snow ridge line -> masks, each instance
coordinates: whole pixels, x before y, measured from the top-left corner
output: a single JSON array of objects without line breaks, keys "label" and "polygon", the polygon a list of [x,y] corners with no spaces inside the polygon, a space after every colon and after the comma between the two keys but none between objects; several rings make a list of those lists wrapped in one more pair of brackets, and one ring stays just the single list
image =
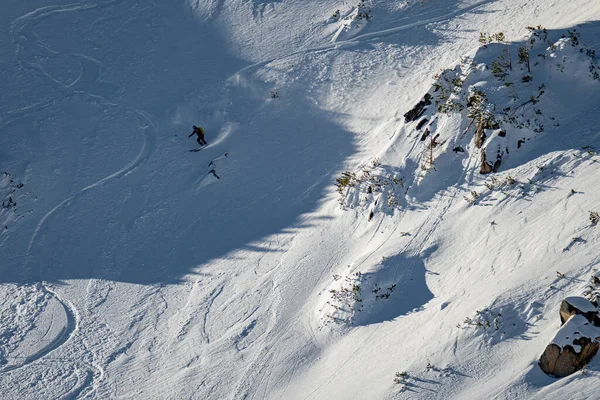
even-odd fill
[{"label": "snow ridge line", "polygon": [[474,4],[444,15],[439,17],[435,17],[413,23],[369,33],[359,35],[347,40],[300,50],[267,60],[258,62],[247,66],[241,69],[229,78],[230,80],[251,69],[264,66],[272,62],[297,55],[322,51],[336,50],[341,47],[350,47],[359,44],[362,39],[373,39],[397,33],[401,31],[432,23],[445,21],[474,10],[482,6],[496,2],[498,0],[482,0]]}]

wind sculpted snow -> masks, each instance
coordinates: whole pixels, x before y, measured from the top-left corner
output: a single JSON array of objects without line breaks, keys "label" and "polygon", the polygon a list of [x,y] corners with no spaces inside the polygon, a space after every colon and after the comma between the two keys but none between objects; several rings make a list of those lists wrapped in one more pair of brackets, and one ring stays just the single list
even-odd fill
[{"label": "wind sculpted snow", "polygon": [[[592,361],[584,375],[557,381],[541,374],[535,362],[557,329],[556,307],[564,296],[580,295],[598,264],[598,228],[587,219],[597,210],[597,81],[590,74],[598,44],[600,8],[594,1],[580,0],[550,7],[541,0],[524,5],[514,0],[375,2],[362,5],[313,1],[112,1],[73,3],[8,1],[1,16],[1,84],[0,211],[0,382],[3,398],[186,398],[194,399],[473,398],[594,397],[589,379],[598,379],[598,360]],[[481,156],[467,112],[444,113],[433,104],[423,114],[429,121],[405,122],[403,115],[438,81],[431,76],[459,65],[462,98],[480,88],[498,110],[536,98],[519,109],[526,118],[543,118],[545,132],[534,132],[540,126],[508,126],[505,137],[490,126],[483,148],[495,157],[498,145],[511,151],[491,178],[479,174]],[[526,25],[545,25],[550,38],[528,83],[516,57],[508,86],[485,69],[507,45],[495,43],[478,50],[479,32],[504,33],[514,52],[528,40]],[[193,124],[203,126],[209,145],[195,154],[196,140],[187,137]],[[584,51],[559,38],[569,29],[579,32]],[[530,91],[545,83],[545,96]]]}]

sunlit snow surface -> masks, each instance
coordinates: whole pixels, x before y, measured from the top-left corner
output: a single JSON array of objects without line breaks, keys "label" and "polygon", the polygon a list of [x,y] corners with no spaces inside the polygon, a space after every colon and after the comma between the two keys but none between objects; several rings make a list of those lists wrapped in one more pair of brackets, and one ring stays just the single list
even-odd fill
[{"label": "sunlit snow surface", "polygon": [[[598,107],[600,84],[591,74],[600,50],[600,4],[591,0],[576,0],[566,3],[456,0],[384,1],[360,3],[310,1],[145,1],[129,0],[65,2],[7,0],[0,15],[0,133],[0,386],[0,398],[344,399],[597,398],[598,358],[581,373],[559,380],[545,376],[536,362],[557,333],[561,299],[582,294],[593,271],[600,268],[600,228],[590,223],[590,211],[600,212]],[[479,175],[480,156],[466,112],[442,114],[433,103],[424,113],[433,134],[421,141],[424,129],[402,117],[428,92],[433,94],[434,75],[446,68],[462,81],[457,98],[479,87],[500,110],[532,122],[526,127],[508,127],[505,138],[491,131],[485,146],[488,159],[499,149],[510,149],[496,175]],[[489,67],[505,45],[496,43],[480,49],[479,34],[501,32],[511,41],[513,70],[505,81],[497,81]],[[548,43],[531,53],[532,82],[521,81],[526,72],[515,52],[529,39],[528,25],[548,28]],[[335,183],[345,170],[365,179],[360,185],[337,192]],[[196,153],[191,126],[203,126],[209,146]],[[436,133],[440,143],[432,153],[427,146]],[[568,37],[575,28],[581,42],[574,46]]]}]

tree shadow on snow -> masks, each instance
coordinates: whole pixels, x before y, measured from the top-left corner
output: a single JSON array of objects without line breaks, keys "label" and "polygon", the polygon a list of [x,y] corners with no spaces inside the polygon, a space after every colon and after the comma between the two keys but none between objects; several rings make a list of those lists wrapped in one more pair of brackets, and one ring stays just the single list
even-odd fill
[{"label": "tree shadow on snow", "polygon": [[383,260],[374,271],[363,274],[361,287],[362,311],[356,315],[354,321],[354,325],[368,325],[393,320],[399,317],[419,310],[434,297],[427,285],[426,278],[427,271],[424,264],[424,260],[435,251],[435,246],[416,256],[408,257],[404,253]]}]

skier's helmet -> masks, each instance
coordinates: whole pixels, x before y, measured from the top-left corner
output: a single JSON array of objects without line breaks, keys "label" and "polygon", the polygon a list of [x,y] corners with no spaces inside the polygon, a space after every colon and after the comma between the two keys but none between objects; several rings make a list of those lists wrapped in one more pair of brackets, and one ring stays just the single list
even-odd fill
[{"label": "skier's helmet", "polygon": [[194,125],[193,128],[194,130],[197,129],[197,126]]}]

